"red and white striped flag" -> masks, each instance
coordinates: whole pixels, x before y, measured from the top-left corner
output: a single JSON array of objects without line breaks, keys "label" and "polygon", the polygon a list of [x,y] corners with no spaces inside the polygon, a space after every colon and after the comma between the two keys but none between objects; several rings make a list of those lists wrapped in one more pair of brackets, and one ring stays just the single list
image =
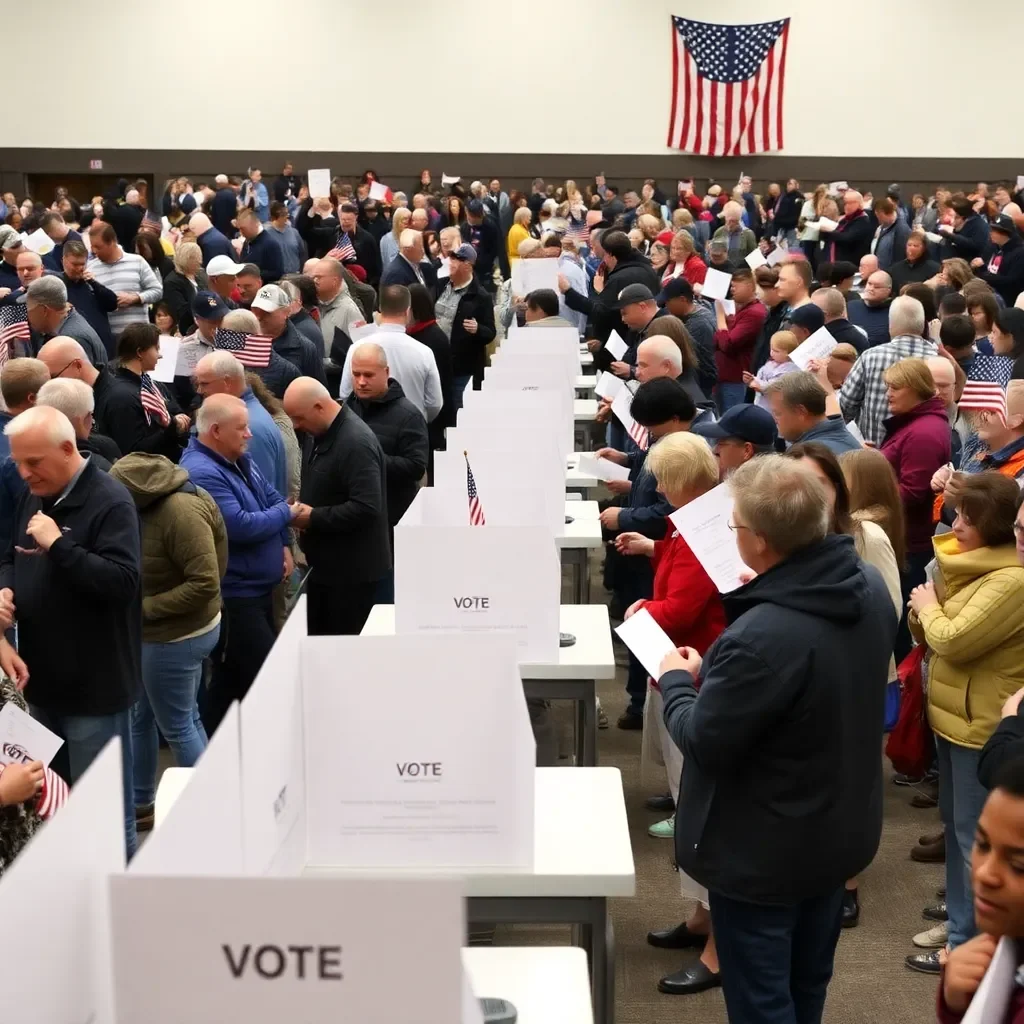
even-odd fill
[{"label": "red and white striped flag", "polygon": [[343,232],[337,241],[335,247],[330,250],[327,254],[327,258],[331,258],[336,259],[342,262],[355,262],[358,258],[356,251],[347,232]]},{"label": "red and white striped flag", "polygon": [[965,384],[958,406],[961,411],[978,411],[996,414],[1004,424],[1006,420],[1006,397],[1004,389],[998,382],[990,381],[968,380]]},{"label": "red and white striped flag", "polygon": [[20,303],[13,303],[5,306],[0,306],[0,370],[8,360],[19,354],[19,343],[26,344],[30,341],[30,331],[26,304]]},{"label": "red and white striped flag", "polygon": [[69,791],[67,784],[62,778],[49,768],[44,768],[43,786],[40,792],[36,807],[38,815],[45,820],[49,819],[67,802]]},{"label": "red and white striped flag", "polygon": [[269,365],[273,340],[269,336],[252,335],[245,332],[226,329],[216,329],[214,339],[215,348],[230,351],[242,365],[248,368],[264,368]]},{"label": "red and white striped flag", "polygon": [[476,483],[468,459],[468,455],[464,450],[464,457],[466,461],[467,475],[467,486],[470,526],[485,526],[485,518],[478,494]]},{"label": "red and white striped flag", "polygon": [[170,415],[163,395],[148,373],[143,373],[141,382],[140,395],[141,402],[148,423],[152,424],[155,417],[163,427],[170,423]]},{"label": "red and white striped flag", "polygon": [[714,24],[673,17],[673,84],[668,147],[708,156],[739,156],[783,148],[783,99],[789,19],[746,25]]}]

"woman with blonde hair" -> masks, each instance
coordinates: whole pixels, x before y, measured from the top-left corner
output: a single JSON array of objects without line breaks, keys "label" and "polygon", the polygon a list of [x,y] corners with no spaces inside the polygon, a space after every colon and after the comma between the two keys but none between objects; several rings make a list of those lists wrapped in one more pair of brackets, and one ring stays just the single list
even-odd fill
[{"label": "woman with blonde hair", "polygon": [[526,206],[516,209],[513,218],[513,223],[509,230],[506,241],[506,250],[510,264],[519,259],[519,244],[530,237],[529,230],[532,218],[532,211]]},{"label": "woman with blonde hair", "polygon": [[822,182],[815,189],[811,197],[805,200],[801,208],[798,220],[797,235],[798,242],[808,260],[812,263],[817,254],[819,238],[819,232],[817,221],[820,215],[819,210],[821,202],[828,195],[828,186]]},{"label": "woman with blonde hair", "polygon": [[850,513],[852,518],[874,523],[884,531],[889,540],[899,567],[903,567],[906,552],[904,515],[897,480],[888,459],[878,450],[866,447],[841,454],[839,461],[848,489]]},{"label": "woman with blonde hair", "polygon": [[687,230],[680,230],[672,238],[669,249],[670,261],[662,275],[662,286],[666,285],[673,277],[682,276],[692,285],[702,285],[706,277],[707,266],[697,252],[693,236]]},{"label": "woman with blonde hair", "polygon": [[954,257],[942,260],[940,272],[924,283],[936,290],[936,300],[941,301],[942,297],[951,292],[961,292],[965,284],[974,279],[973,271],[967,261],[958,257]]},{"label": "woman with blonde hair", "polygon": [[389,264],[398,254],[400,248],[399,241],[401,233],[408,225],[412,215],[410,209],[402,207],[395,210],[392,217],[392,226],[390,231],[381,238],[379,244],[382,268],[386,268]]},{"label": "woman with blonde hair", "polygon": [[[652,558],[655,571],[652,598],[635,601],[624,613],[627,620],[643,608],[678,646],[690,646],[703,655],[725,628],[725,613],[717,589],[679,532],[671,531],[667,538],[656,542],[636,532],[623,532],[615,540],[620,554]],[[720,968],[711,924],[707,890],[680,870],[682,896],[699,901],[688,921],[671,928],[649,932],[647,942],[657,948],[678,949],[703,947],[699,962],[659,980],[658,990],[670,994],[688,994],[720,986]],[[652,445],[645,466],[654,475],[658,488],[672,506],[681,508],[719,485],[718,463],[705,440],[690,432],[674,432]],[[649,679],[644,714],[644,735],[642,741],[649,763],[660,760],[668,776],[672,805],[678,801],[684,758],[665,727],[661,694],[656,682]],[[675,816],[651,828],[659,828],[655,835],[673,836]],[[704,813],[702,808],[677,807],[676,814]]]},{"label": "woman with blonde hair", "polygon": [[202,251],[196,242],[180,242],[174,252],[174,270],[168,273],[163,282],[163,298],[182,335],[191,334],[195,329],[195,324],[191,309],[192,301],[198,292],[208,289],[207,277],[203,268],[203,260]]},{"label": "woman with blonde hair", "polygon": [[642,213],[636,220],[636,226],[640,228],[645,240],[645,254],[649,252],[650,246],[656,239],[658,235],[663,229],[663,223],[660,218],[648,213]]}]

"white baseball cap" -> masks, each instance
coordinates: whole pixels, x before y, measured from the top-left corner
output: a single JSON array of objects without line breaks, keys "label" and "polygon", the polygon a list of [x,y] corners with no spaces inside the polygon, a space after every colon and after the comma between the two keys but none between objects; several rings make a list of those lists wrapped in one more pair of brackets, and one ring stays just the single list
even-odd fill
[{"label": "white baseball cap", "polygon": [[243,269],[244,265],[236,263],[227,256],[219,255],[212,258],[206,268],[207,275],[238,275]]},{"label": "white baseball cap", "polygon": [[251,309],[260,309],[267,312],[272,312],[290,305],[292,301],[284,290],[277,285],[272,284],[261,287],[251,305]]}]

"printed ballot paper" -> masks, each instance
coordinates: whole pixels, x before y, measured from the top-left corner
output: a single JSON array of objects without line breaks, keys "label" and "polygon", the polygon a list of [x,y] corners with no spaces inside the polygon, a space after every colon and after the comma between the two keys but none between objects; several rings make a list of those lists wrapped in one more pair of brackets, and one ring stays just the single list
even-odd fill
[{"label": "printed ballot paper", "polygon": [[[116,1017],[95,1017],[95,1024],[218,1024],[235,1020],[253,1024],[323,1021],[400,1024],[447,1024],[462,1019],[463,985],[460,947],[464,928],[462,885],[458,879],[235,878],[203,879],[119,877],[111,880],[109,898],[112,922]],[[80,1024],[92,1019],[64,1013],[47,1020]],[[394,986],[394,963],[402,962],[401,989]],[[53,961],[37,953],[51,944],[46,941],[35,955],[53,971]],[[46,987],[59,990],[67,983],[62,975],[59,985],[50,980]]]},{"label": "printed ballot paper", "polygon": [[603,372],[598,379],[595,388],[595,393],[596,397],[606,399],[610,401],[625,387],[623,379],[610,372]]},{"label": "printed ballot paper", "polygon": [[330,197],[331,174],[330,169],[311,169],[307,171],[308,177],[309,193],[312,198],[326,198]]},{"label": "printed ballot paper", "polygon": [[848,431],[862,446],[865,445],[865,439],[860,429],[855,421],[851,420],[845,424]]},{"label": "printed ballot paper", "polygon": [[170,336],[159,336],[159,357],[157,365],[151,373],[154,380],[165,383],[173,383],[177,371],[179,350],[181,345],[181,339]]},{"label": "printed ballot paper", "polygon": [[[445,634],[307,638],[302,651],[307,793],[307,862],[318,866],[390,868],[530,867],[533,859],[533,818],[536,751],[512,637],[459,631]],[[367,700],[361,681],[372,677],[386,699]],[[459,595],[463,606],[486,599]]]},{"label": "printed ballot paper", "polygon": [[48,766],[63,744],[63,740],[10,701],[0,711],[0,765],[38,761]]},{"label": "printed ballot paper", "polygon": [[606,341],[604,347],[613,357],[616,361],[621,361],[627,352],[627,345],[619,335],[617,331],[613,329],[609,337]]},{"label": "printed ballot paper", "polygon": [[706,299],[726,299],[732,280],[731,274],[724,273],[713,268],[708,268],[702,291],[702,297]]},{"label": "printed ballot paper", "polygon": [[733,531],[730,527],[733,500],[727,484],[723,483],[673,513],[669,517],[720,592],[727,593],[742,585],[740,574],[749,571],[739,556]]},{"label": "printed ballot paper", "polygon": [[831,333],[824,326],[819,328],[794,350],[790,355],[790,359],[802,370],[806,370],[809,362],[812,360],[827,359],[838,343]]},{"label": "printed ballot paper", "polygon": [[388,199],[390,190],[387,186],[377,181],[373,181],[370,186],[369,194],[369,198],[375,201],[384,201]]},{"label": "printed ballot paper", "polygon": [[629,618],[625,620],[615,629],[616,633],[653,679],[658,679],[660,672],[660,664],[664,656],[677,648],[655,620],[644,607]]},{"label": "printed ballot paper", "polygon": [[817,222],[819,228],[828,231],[834,231],[838,226],[838,222],[826,217],[820,217]]},{"label": "printed ballot paper", "polygon": [[760,249],[755,249],[745,257],[745,262],[751,270],[755,270],[762,266],[766,265],[768,261]]},{"label": "printed ballot paper", "polygon": [[621,466],[605,458],[599,458],[587,453],[581,453],[577,465],[578,472],[586,476],[593,476],[600,480],[609,481],[615,480],[622,481],[628,480],[630,471],[628,467]]}]

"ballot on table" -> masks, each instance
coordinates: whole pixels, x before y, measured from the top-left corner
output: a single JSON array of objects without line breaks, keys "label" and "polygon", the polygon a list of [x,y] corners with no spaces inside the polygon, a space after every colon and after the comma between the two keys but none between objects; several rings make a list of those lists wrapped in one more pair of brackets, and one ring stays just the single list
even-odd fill
[{"label": "ballot on table", "polygon": [[557,660],[561,577],[560,557],[550,530],[533,526],[440,526],[436,495],[431,488],[421,489],[394,531],[396,631],[400,634],[459,630],[513,635],[517,643],[520,662],[547,663]]},{"label": "ballot on table", "polygon": [[740,557],[736,544],[735,533],[730,524],[734,501],[727,483],[723,483],[672,513],[668,516],[721,594],[729,592],[742,585],[741,574],[749,571]]},{"label": "ballot on table", "polygon": [[[283,1021],[357,1021],[361,1024],[432,1024],[461,1020],[463,997],[461,945],[465,924],[461,885],[459,879],[301,878],[112,878],[110,892],[116,1017],[95,1018],[97,1024],[112,1020],[119,1024],[219,1024],[239,1020],[251,1024],[279,1024]],[[38,947],[34,955],[52,971],[47,987],[59,990],[66,983],[53,984],[51,956],[40,957]],[[401,985],[395,986],[394,964],[401,963]],[[65,1015],[51,1020],[84,1022],[89,1019]]]},{"label": "ballot on table", "polygon": [[728,274],[709,267],[707,271],[701,294],[704,299],[726,299],[732,282],[732,275]]},{"label": "ballot on table", "polygon": [[[535,746],[512,637],[483,632],[456,632],[413,635],[308,638],[304,643],[302,661],[307,790],[307,853],[309,865],[442,870],[468,867],[530,868],[533,858]],[[461,595],[469,619],[476,615],[474,599]],[[374,693],[368,694],[365,681],[373,680]]]},{"label": "ballot on table", "polygon": [[806,370],[811,360],[827,359],[838,343],[825,326],[819,328],[795,349],[790,354],[790,360],[802,370]]}]

